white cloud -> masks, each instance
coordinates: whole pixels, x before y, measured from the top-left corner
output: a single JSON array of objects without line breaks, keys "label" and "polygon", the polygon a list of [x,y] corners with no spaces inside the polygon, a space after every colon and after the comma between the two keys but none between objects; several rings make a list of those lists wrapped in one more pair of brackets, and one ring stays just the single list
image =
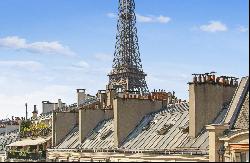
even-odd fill
[{"label": "white cloud", "polygon": [[137,21],[143,23],[161,23],[165,24],[170,22],[171,20],[171,18],[170,17],[159,15],[161,16],[155,16],[151,15],[149,16],[145,16],[138,14],[136,14],[137,18]]},{"label": "white cloud", "polygon": [[95,59],[96,59],[103,62],[108,62],[112,61],[113,57],[112,55],[104,53],[98,53],[94,55]]},{"label": "white cloud", "polygon": [[138,14],[136,14],[137,17],[137,21],[140,22],[145,23],[149,23],[153,22],[153,18],[151,17],[145,16]]},{"label": "white cloud", "polygon": [[80,62],[73,64],[73,68],[74,67],[82,69],[86,69],[90,67],[90,66],[87,62],[83,61],[80,61]]},{"label": "white cloud", "polygon": [[[165,24],[170,22],[171,20],[171,18],[166,16],[160,15],[161,16],[156,16],[152,15],[146,16],[138,14],[136,14],[137,20],[138,22],[143,23],[160,23]],[[114,13],[108,13],[107,16],[111,18],[117,18],[117,15]]]},{"label": "white cloud", "polygon": [[78,71],[76,72],[81,71],[88,72],[92,69],[90,69],[90,64],[85,61],[81,60],[83,61],[76,62],[78,63],[73,63],[72,65],[66,66],[57,66],[53,68],[56,70],[65,70],[73,72],[74,71]]},{"label": "white cloud", "polygon": [[117,15],[114,13],[108,13],[107,16],[111,18],[117,18]]},{"label": "white cloud", "polygon": [[42,68],[42,64],[38,62],[34,61],[12,61],[14,60],[10,61],[1,61],[0,59],[0,67],[3,68],[18,68],[25,69],[30,71],[34,71],[38,70]]},{"label": "white cloud", "polygon": [[238,28],[238,32],[239,31],[244,33],[249,31],[249,28],[244,26],[239,26]]},{"label": "white cloud", "polygon": [[46,41],[39,42],[27,43],[26,39],[22,38],[20,38],[17,36],[8,36],[10,37],[0,38],[0,47],[17,50],[23,50],[34,53],[45,54],[56,54],[68,56],[73,56],[76,54],[72,51],[71,51],[69,47],[63,45],[56,41],[52,42],[44,42]]},{"label": "white cloud", "polygon": [[207,32],[224,32],[228,30],[228,27],[224,24],[219,21],[210,21],[209,24],[200,26],[200,30]]},{"label": "white cloud", "polygon": [[160,15],[162,16],[157,17],[158,22],[163,23],[167,23],[171,21],[171,18],[169,17],[164,16]]}]

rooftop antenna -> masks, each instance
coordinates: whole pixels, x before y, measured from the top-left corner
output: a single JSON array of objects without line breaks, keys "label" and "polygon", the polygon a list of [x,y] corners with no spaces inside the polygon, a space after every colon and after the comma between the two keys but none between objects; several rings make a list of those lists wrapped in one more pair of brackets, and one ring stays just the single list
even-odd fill
[{"label": "rooftop antenna", "polygon": [[26,121],[28,118],[28,114],[27,107],[27,103],[25,103],[26,113]]}]

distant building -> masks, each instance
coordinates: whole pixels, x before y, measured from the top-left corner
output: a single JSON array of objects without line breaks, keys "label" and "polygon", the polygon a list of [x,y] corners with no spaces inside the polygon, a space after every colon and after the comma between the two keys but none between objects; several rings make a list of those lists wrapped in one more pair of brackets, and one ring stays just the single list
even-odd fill
[{"label": "distant building", "polygon": [[63,104],[60,98],[57,103],[52,103],[48,101],[43,101],[42,104],[42,111],[43,109],[42,114],[46,114],[51,113],[55,110],[65,107],[66,105],[64,102]]}]

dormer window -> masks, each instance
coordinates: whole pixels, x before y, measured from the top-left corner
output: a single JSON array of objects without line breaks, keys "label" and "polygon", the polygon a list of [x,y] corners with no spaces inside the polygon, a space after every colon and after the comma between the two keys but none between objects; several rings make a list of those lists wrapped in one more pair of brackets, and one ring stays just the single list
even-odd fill
[{"label": "dormer window", "polygon": [[183,132],[181,133],[187,134],[185,133],[189,133],[189,125],[186,125],[178,128]]},{"label": "dormer window", "polygon": [[110,130],[106,132],[101,135],[101,140],[104,140],[110,136],[113,132],[114,131]]},{"label": "dormer window", "polygon": [[97,136],[99,133],[100,132],[95,132],[94,130],[93,132],[90,136],[89,138],[90,140],[94,140]]},{"label": "dormer window", "polygon": [[144,131],[148,131],[150,127],[151,123],[149,122],[141,129]]},{"label": "dormer window", "polygon": [[166,134],[173,126],[173,124],[164,124],[162,128],[159,130],[157,132],[158,135],[166,135]]}]

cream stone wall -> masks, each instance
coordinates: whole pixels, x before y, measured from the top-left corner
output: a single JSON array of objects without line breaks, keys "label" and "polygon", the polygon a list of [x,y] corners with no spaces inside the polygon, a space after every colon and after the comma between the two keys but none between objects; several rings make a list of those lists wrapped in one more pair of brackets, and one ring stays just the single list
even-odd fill
[{"label": "cream stone wall", "polygon": [[79,121],[80,141],[83,142],[86,137],[98,124],[100,122],[107,119],[113,118],[113,110],[109,110],[93,109],[84,109],[79,111]]},{"label": "cream stone wall", "polygon": [[158,110],[162,109],[162,102],[160,101],[147,100],[139,99],[126,99],[118,98],[114,100],[113,104],[114,108],[114,127],[115,147],[119,147],[124,140],[128,135],[136,126],[142,119],[145,115]]},{"label": "cream stone wall", "polygon": [[56,157],[61,159],[62,160],[67,160],[70,162],[77,160],[83,162],[112,162],[208,162],[208,156],[206,155],[193,155],[189,154],[183,155],[177,154],[173,155],[155,154],[135,153],[128,153],[100,152],[73,152],[67,151],[69,152],[63,152],[49,151],[47,157],[48,161],[53,161],[48,159],[51,158],[55,159]]},{"label": "cream stone wall", "polygon": [[[239,131],[234,134],[227,136],[224,135],[224,136],[218,139],[222,142],[223,142],[226,149],[224,157],[225,162],[235,162],[235,151],[230,147],[233,143],[234,145],[238,144],[240,148],[241,145],[242,147],[242,149],[239,148],[237,152],[246,152],[247,155],[249,152],[249,131],[245,130],[242,130],[240,133]],[[244,148],[247,146],[248,146],[248,150]]]},{"label": "cream stone wall", "polygon": [[230,102],[235,92],[236,88],[237,87],[228,86],[224,86],[217,84],[211,84],[207,83],[205,84],[190,84],[189,87],[189,102],[190,106],[189,119],[190,128],[189,129],[189,133],[191,137],[196,137],[204,126],[212,123],[212,122],[216,117],[221,110],[224,102]]},{"label": "cream stone wall", "polygon": [[230,141],[230,143],[247,144],[249,144],[249,133],[247,134],[242,135],[232,138]]},{"label": "cream stone wall", "polygon": [[79,124],[79,113],[61,112],[57,113],[53,113],[52,131],[52,146],[54,146],[58,145],[75,126]]},{"label": "cream stone wall", "polygon": [[4,162],[4,155],[1,155],[0,153],[0,162]]},{"label": "cream stone wall", "polygon": [[219,156],[218,151],[220,148],[220,146],[224,143],[219,140],[220,135],[221,136],[223,136],[223,132],[227,129],[229,129],[229,126],[227,125],[210,125],[206,126],[206,128],[209,132],[209,162],[219,162]]}]

